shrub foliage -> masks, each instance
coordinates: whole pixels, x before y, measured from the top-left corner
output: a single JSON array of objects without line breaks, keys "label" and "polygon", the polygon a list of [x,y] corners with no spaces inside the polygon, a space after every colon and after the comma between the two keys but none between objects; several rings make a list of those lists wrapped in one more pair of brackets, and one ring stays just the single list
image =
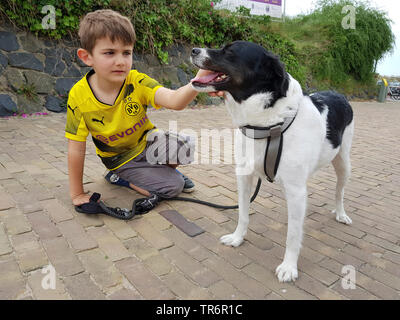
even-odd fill
[{"label": "shrub foliage", "polygon": [[[315,77],[322,79],[328,79],[337,84],[342,83],[349,79],[349,76],[360,82],[367,82],[373,77],[377,62],[393,49],[395,38],[391,30],[390,21],[385,13],[369,6],[366,2],[350,0],[320,0],[317,4],[316,10],[309,15],[300,18],[292,22],[300,25],[305,24],[310,24],[321,33],[323,38],[327,40],[324,49],[317,53],[313,60],[312,69]],[[355,28],[344,29],[342,25],[342,21],[345,16],[342,10],[347,4],[356,8],[355,24]]]},{"label": "shrub foliage", "polygon": [[[301,79],[302,77],[294,46],[292,42],[276,34],[269,34],[262,31],[260,26],[267,26],[270,22],[269,17],[250,17],[249,11],[243,8],[232,14],[225,11],[214,10],[213,2],[207,0],[178,0],[172,1],[166,0],[14,0],[5,0],[0,3],[0,14],[14,23],[18,26],[26,28],[37,34],[49,36],[57,39],[67,36],[76,37],[80,19],[88,12],[102,8],[108,8],[116,10],[129,17],[134,25],[138,40],[135,49],[144,52],[156,53],[162,62],[167,63],[168,55],[165,48],[175,42],[183,42],[198,46],[218,47],[235,40],[245,40],[257,42],[280,56],[285,63],[289,72]],[[42,7],[46,5],[53,5],[56,9],[56,29],[42,29],[41,23],[44,16],[41,12]]]},{"label": "shrub foliage", "polygon": [[[294,35],[274,31],[269,17],[250,16],[248,9],[241,7],[235,14],[213,9],[213,3],[208,0],[72,0],[3,0],[0,4],[0,14],[3,19],[8,19],[15,24],[38,34],[58,39],[67,36],[76,38],[80,19],[88,12],[103,8],[114,9],[129,17],[134,25],[138,39],[135,50],[157,54],[162,62],[167,63],[169,57],[165,48],[175,42],[183,42],[198,46],[218,47],[235,40],[246,40],[258,43],[281,57],[288,71],[304,85],[309,76],[331,81],[336,84],[344,83],[350,76],[358,81],[366,81],[372,77],[377,61],[393,48],[394,37],[386,14],[370,7],[366,3],[355,0],[319,0],[316,8],[311,14],[291,19],[282,25],[292,25],[299,36],[299,30],[305,30],[303,35],[316,33],[322,36],[318,51],[302,43],[302,39],[289,38]],[[46,5],[53,5],[56,9],[56,29],[42,29],[41,24],[44,14],[40,10]],[[342,9],[346,5],[356,6],[356,29],[343,29],[341,23],[343,18]],[[303,26],[308,26],[307,31]]]}]

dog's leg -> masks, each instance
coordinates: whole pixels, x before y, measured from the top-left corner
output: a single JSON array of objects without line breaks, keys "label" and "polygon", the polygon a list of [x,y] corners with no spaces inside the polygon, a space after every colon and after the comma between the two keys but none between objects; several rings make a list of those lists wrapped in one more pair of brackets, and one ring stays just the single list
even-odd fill
[{"label": "dog's leg", "polygon": [[351,145],[354,127],[353,123],[344,131],[342,144],[338,153],[332,162],[337,176],[336,195],[336,209],[332,212],[336,214],[336,221],[346,224],[351,224],[352,222],[351,218],[347,216],[345,212],[343,203],[344,193],[344,188],[350,176],[351,172],[351,166],[350,157]]},{"label": "dog's leg", "polygon": [[331,212],[336,213],[336,221],[346,224],[351,224],[352,222],[351,218],[347,216],[347,215],[344,209],[343,199],[344,197],[344,189],[345,185],[349,178],[351,169],[350,164],[350,158],[343,155],[343,154],[339,153],[334,159],[332,163],[336,172],[337,177],[336,194],[336,209]]},{"label": "dog's leg", "polygon": [[223,244],[236,247],[240,245],[243,241],[244,237],[246,234],[249,221],[250,194],[253,180],[253,175],[237,175],[238,193],[239,211],[239,215],[238,224],[234,233],[226,235],[221,237],[220,240]]},{"label": "dog's leg", "polygon": [[287,282],[296,280],[298,276],[297,265],[303,234],[303,225],[306,209],[307,196],[306,179],[304,183],[288,184],[284,186],[288,210],[288,225],[285,256],[282,264],[277,267],[276,274],[280,282]]},{"label": "dog's leg", "polygon": [[332,163],[336,172],[337,177],[336,194],[336,209],[332,212],[336,214],[336,221],[346,224],[351,224],[352,222],[351,218],[345,213],[343,201],[344,195],[344,189],[345,185],[349,178],[351,169],[350,166],[350,158],[344,159],[342,154],[339,153],[334,159]]}]

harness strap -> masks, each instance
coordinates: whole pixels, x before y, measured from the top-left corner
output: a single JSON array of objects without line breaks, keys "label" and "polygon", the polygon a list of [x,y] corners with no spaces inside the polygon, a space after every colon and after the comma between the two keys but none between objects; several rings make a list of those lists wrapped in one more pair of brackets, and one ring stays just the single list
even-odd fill
[{"label": "harness strap", "polygon": [[276,172],[280,161],[280,153],[282,146],[282,141],[283,139],[280,125],[270,128],[270,136],[268,139],[264,161],[264,170],[269,181],[269,182],[273,182],[275,177]]},{"label": "harness strap", "polygon": [[248,138],[257,139],[268,139],[266,147],[264,162],[264,170],[266,175],[269,182],[273,182],[279,165],[283,143],[283,134],[290,126],[293,122],[297,114],[291,117],[286,117],[283,122],[274,125],[269,127],[261,127],[248,125],[246,126],[240,127],[241,132]]},{"label": "harness strap", "polygon": [[256,139],[264,139],[270,137],[271,131],[271,129],[277,126],[281,126],[281,132],[284,133],[292,123],[296,116],[295,114],[294,116],[290,117],[286,117],[283,122],[278,123],[268,127],[263,127],[247,125],[239,128],[243,134],[249,138]]}]

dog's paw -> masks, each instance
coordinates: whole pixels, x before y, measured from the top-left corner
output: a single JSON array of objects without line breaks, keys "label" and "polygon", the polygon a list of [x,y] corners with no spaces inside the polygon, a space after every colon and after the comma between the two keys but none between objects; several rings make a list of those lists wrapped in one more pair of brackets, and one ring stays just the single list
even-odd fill
[{"label": "dog's paw", "polygon": [[221,237],[220,240],[220,242],[228,246],[238,247],[243,241],[243,237],[238,236],[233,233]]},{"label": "dog's paw", "polygon": [[278,278],[279,282],[287,282],[294,281],[298,278],[298,274],[297,267],[287,263],[283,262],[283,263],[279,265],[276,269],[276,274]]},{"label": "dog's paw", "polygon": [[349,225],[352,224],[352,220],[351,218],[347,216],[347,214],[343,212],[341,213],[337,213],[336,210],[333,210],[332,213],[336,214],[336,220],[341,223]]},{"label": "dog's paw", "polygon": [[337,221],[341,223],[347,224],[348,225],[352,224],[352,219],[345,214],[344,215],[338,216],[336,218]]}]

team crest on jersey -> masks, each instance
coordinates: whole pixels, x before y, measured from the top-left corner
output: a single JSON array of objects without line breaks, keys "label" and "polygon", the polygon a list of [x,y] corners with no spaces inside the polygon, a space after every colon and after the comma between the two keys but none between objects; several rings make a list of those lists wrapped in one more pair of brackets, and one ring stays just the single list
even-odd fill
[{"label": "team crest on jersey", "polygon": [[136,102],[130,100],[133,100],[129,97],[128,99],[125,99],[125,109],[126,113],[130,116],[134,116],[138,114],[140,110],[140,105]]}]

